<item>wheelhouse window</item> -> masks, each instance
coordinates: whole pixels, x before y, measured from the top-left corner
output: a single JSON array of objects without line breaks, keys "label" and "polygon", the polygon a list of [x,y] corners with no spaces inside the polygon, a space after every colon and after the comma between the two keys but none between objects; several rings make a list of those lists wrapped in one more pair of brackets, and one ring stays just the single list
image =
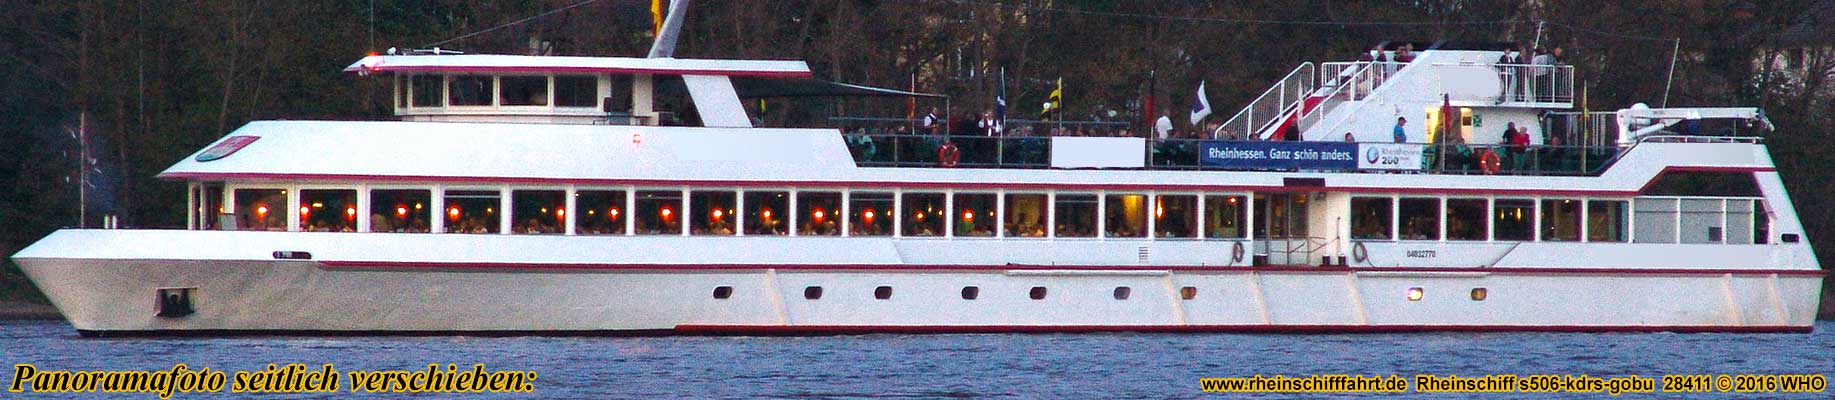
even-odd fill
[{"label": "wheelhouse window", "polygon": [[549,105],[548,80],[547,76],[499,76],[499,104],[506,106],[545,106]]},{"label": "wheelhouse window", "polygon": [[409,91],[410,107],[443,107],[442,95],[443,77],[439,75],[414,75],[409,78]]},{"label": "wheelhouse window", "polygon": [[493,80],[491,76],[479,75],[457,75],[449,77],[448,106],[488,106],[492,104],[493,90]]},{"label": "wheelhouse window", "polygon": [[564,234],[566,217],[565,200],[565,192],[558,190],[517,190],[512,192],[512,212],[510,216],[513,226],[512,234]]},{"label": "wheelhouse window", "polygon": [[903,236],[926,237],[943,236],[943,225],[948,216],[941,215],[947,212],[943,193],[904,193],[901,199],[903,207],[900,214]]},{"label": "wheelhouse window", "polygon": [[1160,238],[1196,238],[1197,212],[1197,195],[1160,195],[1155,197],[1153,216],[1155,221],[1154,236]]},{"label": "wheelhouse window", "polygon": [[433,211],[430,207],[431,192],[427,190],[412,190],[379,189],[371,191],[370,232],[404,233],[428,233]]},{"label": "wheelhouse window", "polygon": [[446,209],[445,226],[446,233],[465,233],[472,234],[499,233],[501,228],[497,208],[502,200],[500,192],[492,190],[448,190],[443,197]]},{"label": "wheelhouse window", "polygon": [[1441,206],[1439,198],[1404,198],[1400,200],[1401,239],[1410,240],[1440,240],[1440,228]]},{"label": "wheelhouse window", "polygon": [[581,190],[576,192],[575,208],[579,214],[576,214],[576,234],[585,235],[620,235],[625,233],[626,219],[626,190]]},{"label": "wheelhouse window", "polygon": [[691,221],[690,232],[694,235],[731,235],[735,233],[734,221],[737,217],[735,206],[736,194],[731,191],[722,191],[705,190],[691,192],[689,209],[693,214]]},{"label": "wheelhouse window", "polygon": [[851,192],[849,200],[849,222],[850,228],[849,236],[890,236],[893,232],[893,219],[897,216],[891,215],[894,204],[894,194],[885,192]]},{"label": "wheelhouse window", "polygon": [[1004,235],[1008,237],[1043,237],[1047,235],[1045,223],[1047,216],[1047,196],[1043,194],[1022,194],[1017,193],[1006,195],[1005,213],[1003,227]]},{"label": "wheelhouse window", "polygon": [[[841,217],[841,193],[832,191],[799,191],[796,195],[799,220],[798,234],[806,236],[837,236],[841,234],[840,221]],[[749,196],[747,203],[750,208],[751,201]]]},{"label": "wheelhouse window", "polygon": [[1146,196],[1139,194],[1110,194],[1105,197],[1106,217],[1105,222],[1107,237],[1128,238],[1145,237],[1147,212]]},{"label": "wheelhouse window", "polygon": [[1546,199],[1542,201],[1541,215],[1542,233],[1541,241],[1580,241],[1581,201],[1570,199]]},{"label": "wheelhouse window", "polygon": [[1065,194],[1061,193],[1056,195],[1054,208],[1056,221],[1055,237],[1079,238],[1096,237],[1097,215],[1097,196],[1093,194]]},{"label": "wheelhouse window", "polygon": [[1368,240],[1388,240],[1392,238],[1393,216],[1393,199],[1386,197],[1353,197],[1351,201],[1351,222],[1353,239]]},{"label": "wheelhouse window", "polygon": [[787,219],[789,215],[785,214],[789,207],[789,193],[780,191],[748,191],[744,193],[745,222],[745,235],[788,235]]},{"label": "wheelhouse window", "polygon": [[1744,199],[1728,199],[1726,203],[1726,221],[1725,244],[1754,244],[1754,217],[1756,201]]},{"label": "wheelhouse window", "polygon": [[234,189],[237,227],[223,227],[229,229],[260,231],[283,231],[287,229],[286,214],[287,194],[285,190],[277,189]]},{"label": "wheelhouse window", "polygon": [[1620,200],[1589,200],[1587,204],[1587,221],[1588,241],[1597,242],[1624,242],[1626,238],[1625,231],[1627,212],[1629,206],[1628,202]]},{"label": "wheelhouse window", "polygon": [[357,207],[355,190],[300,190],[299,216],[302,230],[313,232],[356,232]]},{"label": "wheelhouse window", "polygon": [[1494,240],[1505,241],[1529,241],[1534,240],[1534,224],[1536,217],[1533,200],[1525,199],[1496,199],[1494,205]]},{"label": "wheelhouse window", "polygon": [[1488,201],[1484,199],[1471,199],[1451,198],[1446,201],[1446,240],[1475,241],[1487,240],[1487,226],[1488,220],[1486,210]]},{"label": "wheelhouse window", "polygon": [[597,106],[598,95],[597,76],[578,76],[562,75],[553,77],[555,105],[559,107],[580,107],[591,108]]},{"label": "wheelhouse window", "polygon": [[995,237],[995,226],[998,220],[995,214],[997,206],[997,195],[990,193],[956,193],[954,200],[954,210],[951,214],[954,225],[954,235],[961,237]]},{"label": "wheelhouse window", "polygon": [[1678,199],[1670,198],[1637,198],[1635,202],[1635,230],[1634,241],[1640,243],[1676,243]]},{"label": "wheelhouse window", "polygon": [[1246,199],[1242,196],[1228,195],[1205,195],[1204,229],[1206,238],[1221,239],[1243,238],[1245,234],[1243,227],[1247,218],[1247,208]]},{"label": "wheelhouse window", "polygon": [[655,190],[653,191],[638,191],[636,195],[637,216],[635,230],[637,234],[656,235],[679,235],[683,233],[681,221],[684,216],[680,215],[682,207],[682,192],[678,190]]},{"label": "wheelhouse window", "polygon": [[1725,229],[1723,216],[1722,203],[1721,199],[1708,199],[1686,198],[1680,200],[1680,239],[1683,244],[1694,244],[1721,243]]}]

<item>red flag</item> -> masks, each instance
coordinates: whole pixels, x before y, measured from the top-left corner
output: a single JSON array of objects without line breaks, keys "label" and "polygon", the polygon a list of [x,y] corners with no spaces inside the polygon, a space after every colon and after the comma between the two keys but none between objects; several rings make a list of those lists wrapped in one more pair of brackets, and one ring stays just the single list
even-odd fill
[{"label": "red flag", "polygon": [[1150,132],[1154,125],[1156,116],[1154,94],[1156,90],[1156,79],[1154,71],[1150,71],[1148,86],[1143,101],[1143,122]]}]

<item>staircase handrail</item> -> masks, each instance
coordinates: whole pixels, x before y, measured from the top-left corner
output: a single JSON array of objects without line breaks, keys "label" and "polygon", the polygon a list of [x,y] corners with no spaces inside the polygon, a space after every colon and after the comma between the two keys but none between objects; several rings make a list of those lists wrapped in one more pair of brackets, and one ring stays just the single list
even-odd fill
[{"label": "staircase handrail", "polygon": [[[1291,71],[1212,132],[1212,138],[1220,137],[1223,132],[1236,132],[1231,130],[1239,125],[1247,125],[1248,129],[1243,129],[1237,137],[1244,138],[1259,132],[1269,120],[1277,121],[1285,114],[1293,101],[1302,101],[1317,85],[1316,66],[1311,62],[1303,62]],[[1257,123],[1254,110],[1272,97],[1278,104],[1270,118]],[[1289,81],[1300,87],[1294,93],[1299,93],[1288,100]]]}]

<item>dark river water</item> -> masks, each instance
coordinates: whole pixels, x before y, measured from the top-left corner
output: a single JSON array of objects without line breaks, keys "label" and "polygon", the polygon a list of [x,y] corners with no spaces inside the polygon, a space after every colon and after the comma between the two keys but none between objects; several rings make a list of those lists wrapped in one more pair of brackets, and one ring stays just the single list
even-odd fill
[{"label": "dark river water", "polygon": [[[41,370],[168,370],[178,363],[229,371],[260,371],[269,363],[335,364],[337,370],[424,370],[429,363],[484,364],[488,370],[535,370],[534,392],[519,394],[446,394],[416,397],[631,398],[1236,398],[1245,396],[1200,392],[1199,378],[1327,374],[1398,375],[1413,382],[1414,375],[1557,374],[1611,378],[1635,374],[1659,379],[1665,374],[1835,374],[1835,322],[1819,322],[1813,334],[1529,333],[1437,333],[1325,335],[1156,334],[877,335],[810,337],[391,337],[168,339],[83,339],[63,321],[0,321],[0,382],[11,384],[16,363],[31,363]],[[1738,398],[1835,398],[1835,388],[1819,393],[1707,393],[1691,397]],[[1602,394],[1519,394],[1474,396],[1469,394],[1442,397],[1613,397]],[[173,399],[242,397],[226,389],[219,393],[178,393]],[[404,394],[349,393],[348,382],[343,397],[396,398]],[[56,398],[44,393],[0,393],[3,398]],[[1660,392],[1624,394],[1618,398],[1673,397]],[[152,394],[110,396],[156,400]],[[295,396],[303,399],[328,397],[321,393]],[[1294,395],[1264,395],[1260,398],[1286,398]]]}]

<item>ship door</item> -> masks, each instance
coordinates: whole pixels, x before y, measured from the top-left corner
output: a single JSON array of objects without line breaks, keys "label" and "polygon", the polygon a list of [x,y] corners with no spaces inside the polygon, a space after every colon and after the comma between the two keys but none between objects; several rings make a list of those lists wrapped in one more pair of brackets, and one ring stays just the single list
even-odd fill
[{"label": "ship door", "polygon": [[156,305],[158,317],[173,318],[185,317],[194,313],[193,300],[197,288],[161,288],[156,291],[157,298]]},{"label": "ship door", "polygon": [[1307,265],[1313,249],[1308,228],[1309,206],[1315,193],[1305,192],[1256,194],[1253,204],[1255,208],[1253,230],[1257,265]]}]

